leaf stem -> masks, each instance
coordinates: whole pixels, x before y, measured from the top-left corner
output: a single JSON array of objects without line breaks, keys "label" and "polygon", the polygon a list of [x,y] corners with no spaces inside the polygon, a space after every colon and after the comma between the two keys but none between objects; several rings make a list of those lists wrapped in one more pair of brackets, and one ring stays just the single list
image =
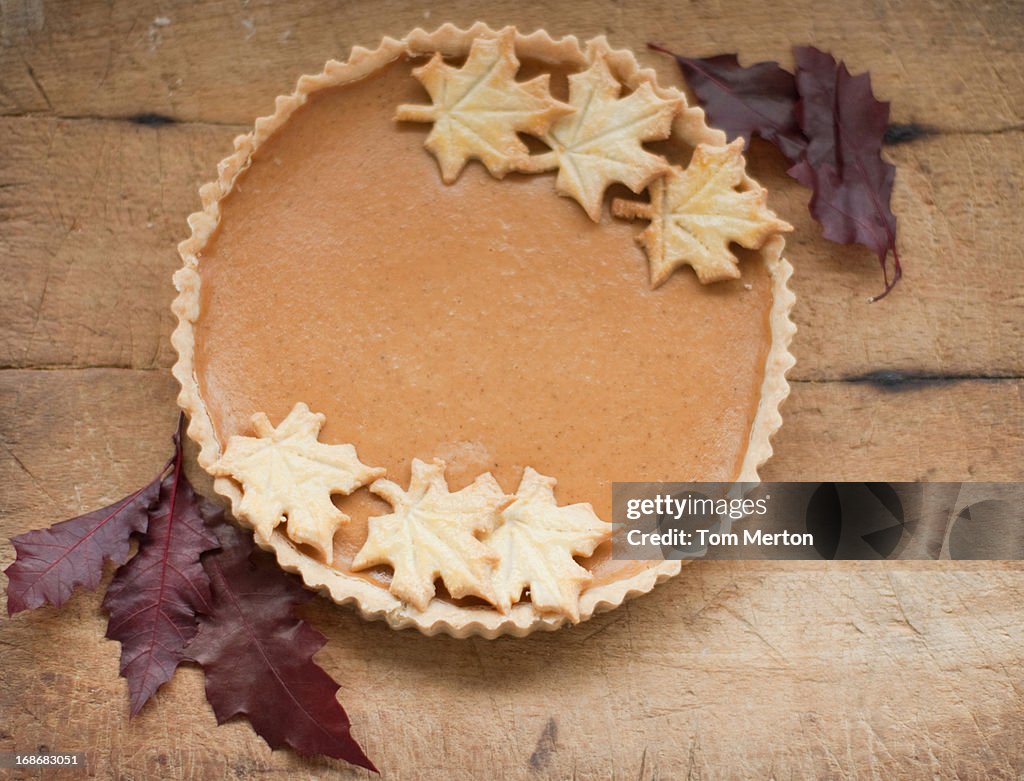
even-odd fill
[{"label": "leaf stem", "polygon": [[515,170],[521,173],[540,173],[552,170],[557,169],[560,165],[558,152],[554,151],[548,151],[541,154],[526,156],[521,165],[517,163]]},{"label": "leaf stem", "polygon": [[890,281],[887,261],[888,259],[888,252],[881,262],[885,287],[883,292],[868,299],[868,303],[874,303],[881,300],[887,296],[902,278],[902,267],[898,251],[897,251],[894,242],[890,247],[893,257],[893,275]]}]

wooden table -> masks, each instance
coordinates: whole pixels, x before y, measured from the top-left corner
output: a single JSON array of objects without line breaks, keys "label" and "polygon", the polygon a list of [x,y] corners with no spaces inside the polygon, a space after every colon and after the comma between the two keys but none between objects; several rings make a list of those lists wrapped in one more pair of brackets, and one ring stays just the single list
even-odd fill
[{"label": "wooden table", "polygon": [[[854,72],[870,69],[877,94],[892,101],[894,122],[914,124],[911,140],[885,150],[898,169],[894,199],[907,278],[887,301],[869,306],[865,298],[881,289],[877,266],[867,250],[826,243],[805,210],[808,197],[767,149],[753,149],[752,170],[772,188],[772,205],[797,227],[787,253],[796,268],[797,367],[768,479],[1013,480],[1024,476],[1024,203],[1024,52],[1024,7],[1018,2],[744,0],[740,2],[519,2],[515,8],[473,1],[432,3],[218,2],[198,8],[166,0],[2,0],[0,8],[0,506],[3,538],[106,504],[149,479],[166,455],[175,417],[170,279],[185,221],[232,138],[326,59],[415,26],[483,19],[587,37],[598,33],[637,51],[671,83],[680,83],[672,63],[642,50],[653,39],[694,55],[738,51],[745,62],[774,58],[790,65],[789,44],[811,42],[844,58]],[[948,778],[1024,778],[1024,566],[1020,563],[933,564],[710,563],[692,566],[656,592],[571,630],[521,639],[459,641],[396,632],[317,599],[307,614],[331,639],[318,660],[337,678],[357,735],[388,779]],[[99,593],[81,593],[59,613],[46,608],[0,622],[0,748],[86,750],[90,774],[100,778],[210,778],[366,776],[339,763],[307,761],[269,748],[242,722],[217,728],[196,669],[185,669],[130,723],[116,644],[105,640]],[[7,542],[0,545],[0,565],[14,559]]]}]

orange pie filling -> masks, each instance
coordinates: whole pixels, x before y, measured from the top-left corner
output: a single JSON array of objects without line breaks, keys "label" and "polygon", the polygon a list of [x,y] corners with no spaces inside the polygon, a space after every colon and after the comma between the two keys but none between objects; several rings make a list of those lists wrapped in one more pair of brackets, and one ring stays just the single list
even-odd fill
[{"label": "orange pie filling", "polygon": [[[606,203],[600,223],[592,222],[576,201],[556,195],[552,174],[493,176],[473,162],[452,185],[442,183],[437,162],[423,147],[428,125],[395,123],[396,105],[425,102],[425,92],[410,70],[420,62],[403,58],[360,81],[317,91],[262,145],[222,202],[220,224],[200,255],[201,309],[195,324],[195,377],[219,442],[251,433],[250,416],[264,411],[276,426],[299,400],[327,416],[320,442],[355,444],[362,463],[385,468],[389,479],[406,486],[412,459],[444,459],[452,492],[490,471],[507,494],[514,493],[526,466],[557,479],[557,503],[591,502],[597,514],[610,522],[611,481],[730,480],[738,476],[759,401],[771,336],[772,279],[759,253],[739,251],[743,278],[704,286],[685,268],[655,290],[650,285],[647,257],[635,239],[642,226],[611,217]],[[389,513],[389,505],[363,488],[333,500],[352,520],[335,534],[333,567],[346,573],[367,536],[367,517]],[[594,574],[593,586],[635,573],[644,563],[612,560],[608,543],[582,563]],[[668,143],[657,146],[673,163],[686,164],[693,149]],[[391,570],[380,566],[358,574],[386,588]]]}]

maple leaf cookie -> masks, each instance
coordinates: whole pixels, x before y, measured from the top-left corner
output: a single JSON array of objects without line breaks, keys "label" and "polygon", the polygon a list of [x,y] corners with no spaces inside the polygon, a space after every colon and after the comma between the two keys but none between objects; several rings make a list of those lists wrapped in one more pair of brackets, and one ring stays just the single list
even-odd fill
[{"label": "maple leaf cookie", "polygon": [[213,475],[233,478],[243,486],[244,495],[237,512],[251,524],[259,538],[266,542],[276,527],[285,521],[288,537],[297,543],[311,545],[329,564],[333,557],[332,539],[339,526],[350,519],[331,502],[331,494],[348,494],[384,474],[385,469],[370,467],[360,462],[352,444],[328,445],[316,440],[325,419],[322,414],[312,413],[305,403],[296,404],[287,417],[275,428],[264,413],[254,414],[252,424],[256,437],[232,435],[222,457],[210,468]]}]

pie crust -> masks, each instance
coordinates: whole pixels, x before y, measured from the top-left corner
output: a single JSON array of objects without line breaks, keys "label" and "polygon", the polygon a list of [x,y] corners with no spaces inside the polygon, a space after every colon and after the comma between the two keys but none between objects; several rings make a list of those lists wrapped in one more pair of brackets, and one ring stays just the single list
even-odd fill
[{"label": "pie crust", "polygon": [[[500,32],[478,22],[467,30],[446,24],[432,33],[418,28],[400,40],[386,37],[374,51],[355,46],[346,62],[329,61],[321,74],[302,76],[292,95],[277,97],[274,114],[256,120],[253,132],[235,138],[235,152],[218,165],[218,178],[199,189],[203,208],[188,218],[192,235],[178,246],[184,264],[173,277],[179,293],[172,307],[179,321],[171,339],[179,357],[172,372],[182,386],[177,402],[189,416],[188,434],[199,446],[198,462],[213,475],[223,452],[211,416],[202,398],[196,372],[195,326],[200,314],[199,255],[217,230],[221,212],[220,201],[231,192],[239,175],[251,164],[253,154],[317,90],[358,81],[401,57],[420,57],[439,53],[448,58],[466,58],[475,39],[514,34],[515,52],[520,58],[583,70],[596,52],[603,56],[619,81],[629,90],[650,89],[660,98],[682,101],[683,108],[672,120],[672,133],[692,145],[727,146],[724,132],[706,126],[702,109],[686,106],[684,94],[677,89],[658,86],[653,70],[641,68],[630,51],[610,49],[603,36],[581,45],[573,35],[555,39],[543,30],[526,35],[507,28]],[[394,628],[414,627],[428,635],[444,633],[457,637],[514,635],[523,636],[538,629],[553,630],[567,623],[566,616],[538,612],[531,602],[516,602],[504,613],[496,609],[462,606],[443,599],[433,599],[420,611],[367,579],[348,575],[306,554],[278,527],[257,542],[274,553],[282,569],[299,574],[307,585],[324,593],[337,603],[354,605],[364,618],[385,620]],[[789,317],[795,298],[786,285],[793,269],[782,256],[785,241],[776,234],[766,241],[759,252],[770,277],[772,299],[768,322],[770,338],[760,396],[737,481],[757,481],[757,470],[772,454],[770,438],[781,425],[780,405],[790,391],[784,375],[795,361],[788,348],[796,329]],[[578,601],[579,621],[617,606],[627,599],[650,591],[655,585],[679,573],[681,561],[657,562],[630,576],[584,589]],[[229,500],[234,514],[245,523],[240,485],[222,474],[214,480],[215,489]],[[743,184],[753,190],[760,187],[744,173]]]}]

